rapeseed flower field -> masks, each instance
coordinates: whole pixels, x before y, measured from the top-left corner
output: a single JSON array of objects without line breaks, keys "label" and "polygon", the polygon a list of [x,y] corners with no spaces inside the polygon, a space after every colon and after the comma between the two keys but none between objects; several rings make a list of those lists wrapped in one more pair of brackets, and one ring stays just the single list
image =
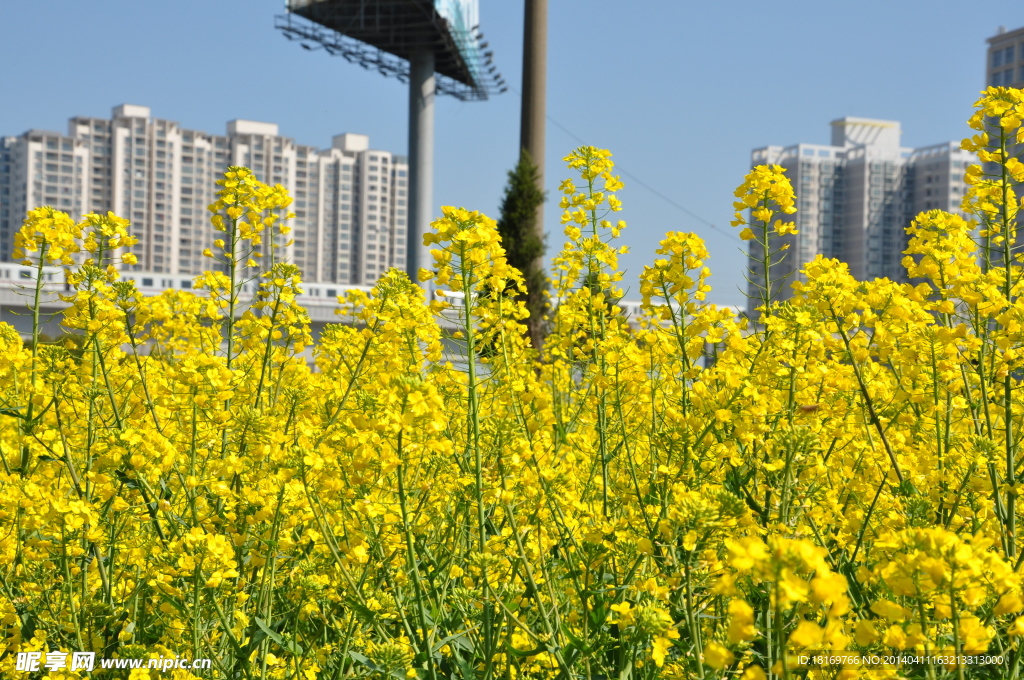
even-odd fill
[{"label": "rapeseed flower field", "polygon": [[[0,677],[523,679],[1016,678],[1021,676],[1024,453],[1024,269],[1016,247],[1024,94],[992,87],[979,99],[965,146],[984,162],[969,169],[963,216],[931,210],[913,220],[904,262],[912,283],[854,280],[842,262],[817,257],[785,303],[773,299],[778,237],[794,232],[795,193],[780,167],[756,167],[737,190],[736,227],[760,248],[767,273],[757,325],[707,302],[708,252],[695,234],[669,233],[642,278],[643,318],[638,328],[620,310],[620,182],[608,151],[583,146],[565,158],[574,176],[561,184],[565,245],[550,270],[557,303],[544,347],[532,348],[523,333],[522,277],[508,265],[492,219],[466,209],[446,208],[426,238],[435,262],[420,274],[461,304],[425,300],[422,288],[394,269],[368,293],[342,299],[347,324],[329,325],[314,344],[297,268],[277,258],[273,246],[287,231],[287,191],[262,184],[246,168],[229,168],[210,214],[221,237],[205,253],[224,266],[197,278],[195,289],[144,297],[112,265],[130,261],[130,224],[114,215],[86,215],[80,223],[49,207],[31,210],[17,239],[18,256],[36,268],[33,342],[0,323]],[[107,658],[210,658],[209,670],[73,669],[55,662],[33,674],[17,665],[26,655],[78,652]],[[43,266],[65,264],[71,289],[63,323],[74,335],[64,344],[43,344],[38,331]],[[456,367],[444,355],[440,314],[457,320],[465,359]],[[261,285],[250,307],[239,305],[239,288],[256,271]]]}]

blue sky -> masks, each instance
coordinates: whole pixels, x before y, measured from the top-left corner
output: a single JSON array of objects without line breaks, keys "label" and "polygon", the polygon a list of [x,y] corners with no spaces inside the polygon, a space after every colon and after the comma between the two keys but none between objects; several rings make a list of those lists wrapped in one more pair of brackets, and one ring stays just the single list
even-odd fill
[{"label": "blue sky", "polygon": [[[992,0],[974,9],[962,2],[904,0],[733,2],[550,0],[548,102],[546,177],[550,198],[547,213],[550,254],[562,244],[556,185],[568,175],[561,158],[581,142],[611,149],[624,177],[623,241],[633,252],[623,258],[629,297],[638,297],[636,277],[667,230],[693,231],[705,239],[711,252],[711,302],[741,304],[745,258],[730,223],[732,192],[748,169],[750,149],[767,144],[828,143],[829,120],[848,115],[900,120],[904,145],[917,146],[961,139],[984,76],[985,41],[1002,24],[1009,30],[1024,26],[1024,8],[1019,1]],[[305,51],[273,30],[274,15],[283,12],[283,0],[177,0],[173,2],[38,0],[0,3],[0,94],[0,134],[18,134],[32,128],[64,130],[73,115],[106,116],[117,103],[149,105],[156,116],[215,133],[235,118],[277,122],[282,133],[304,144],[328,146],[333,133],[368,133],[373,146],[404,154],[407,143],[407,87],[325,53]],[[515,89],[482,103],[439,98],[436,116],[435,205],[458,204],[496,216],[507,172],[518,156],[523,0],[480,0],[480,22],[500,71]]]}]

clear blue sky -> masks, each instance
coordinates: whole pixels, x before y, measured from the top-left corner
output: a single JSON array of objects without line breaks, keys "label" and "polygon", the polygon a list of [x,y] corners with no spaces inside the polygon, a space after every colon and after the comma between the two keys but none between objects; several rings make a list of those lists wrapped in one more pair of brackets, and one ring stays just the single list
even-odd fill
[{"label": "clear blue sky", "polygon": [[[744,256],[730,224],[732,192],[748,169],[750,149],[767,144],[827,143],[830,120],[847,115],[900,120],[905,145],[918,146],[963,138],[973,102],[983,85],[985,41],[1001,24],[1012,30],[1024,25],[1024,8],[1019,1],[993,0],[978,6],[944,0],[716,2],[662,1],[550,0],[548,114],[547,161],[549,253],[561,246],[556,186],[568,174],[560,158],[582,142],[610,149],[625,174],[624,212],[628,296],[638,297],[636,277],[667,230],[694,231],[705,239],[711,252],[713,302],[742,305]],[[73,115],[107,116],[117,103],[149,105],[155,115],[194,129],[218,132],[233,118],[277,122],[283,134],[305,144],[328,146],[333,133],[368,133],[373,146],[404,154],[407,143],[407,89],[402,83],[287,41],[273,29],[274,15],[283,12],[283,0],[133,0],[0,2],[0,97],[0,134],[17,135],[31,128],[64,130]],[[439,98],[436,119],[435,207],[452,203],[496,215],[507,172],[518,156],[523,0],[480,0],[481,27],[512,90],[483,103]],[[670,201],[631,180],[630,175],[650,186]]]}]

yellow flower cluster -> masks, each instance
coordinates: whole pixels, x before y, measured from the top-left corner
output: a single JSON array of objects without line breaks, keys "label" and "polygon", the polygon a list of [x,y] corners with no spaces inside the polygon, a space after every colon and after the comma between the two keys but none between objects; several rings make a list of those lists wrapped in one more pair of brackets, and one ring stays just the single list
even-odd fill
[{"label": "yellow flower cluster", "polygon": [[[694,315],[710,288],[706,281],[710,274],[710,269],[703,265],[709,254],[701,240],[692,233],[669,232],[656,251],[657,255],[669,256],[655,260],[653,267],[646,266],[640,278],[642,301],[645,308],[652,308],[652,297],[659,297],[671,302],[660,306],[657,311],[663,319],[677,311],[686,316]],[[690,274],[692,270],[697,272],[696,279]]]},{"label": "yellow flower cluster", "polygon": [[435,280],[440,285],[450,285],[457,268],[465,279],[454,284],[461,289],[463,283],[474,288],[485,284],[495,289],[504,290],[508,285],[519,289],[522,284],[522,276],[507,264],[495,221],[478,212],[446,206],[442,208],[443,217],[431,225],[435,232],[424,235],[424,245],[443,245],[430,251],[435,263],[436,271],[420,270],[420,281]]},{"label": "yellow flower cluster", "polygon": [[[99,264],[103,263],[103,258],[107,251],[119,248],[126,248],[135,244],[139,241],[130,235],[128,230],[129,224],[128,220],[116,216],[111,211],[104,215],[91,213],[84,216],[83,226],[86,232],[83,247],[87,252],[96,254]],[[135,264],[137,260],[134,254],[127,252],[122,257],[122,261],[126,264]]]},{"label": "yellow flower cluster", "polygon": [[[736,212],[731,226],[743,226],[739,236],[743,241],[751,241],[749,257],[758,263],[758,272],[750,281],[758,288],[761,311],[767,313],[773,300],[778,295],[780,282],[773,279],[774,268],[785,258],[784,252],[796,243],[794,238],[798,231],[794,222],[772,221],[775,216],[796,213],[795,195],[790,181],[783,168],[777,165],[760,165],[753,169],[733,194],[740,200],[732,204]],[[749,210],[749,223],[744,212]]]},{"label": "yellow flower cluster", "polygon": [[[217,195],[217,200],[207,207],[212,214],[211,220],[215,229],[226,233],[227,240],[217,239],[214,245],[225,254],[219,257],[233,267],[239,262],[245,262],[250,266],[256,266],[254,259],[263,255],[255,248],[263,243],[263,232],[273,227],[280,218],[290,219],[295,215],[284,211],[291,203],[292,199],[282,185],[270,186],[260,182],[249,168],[233,166],[226,171],[223,179],[216,181],[221,188]],[[280,234],[289,234],[290,228],[282,223],[279,228]],[[216,257],[210,248],[203,251],[207,257]]]},{"label": "yellow flower cluster", "polygon": [[[82,250],[94,255],[101,265],[105,255],[119,248],[128,248],[138,241],[128,233],[129,221],[110,213],[100,215],[93,213],[85,215],[80,223],[75,223],[67,214],[49,207],[40,207],[28,212],[21,230],[15,234],[15,250],[12,256],[27,265],[48,264],[74,265],[74,255]],[[127,264],[135,264],[136,258],[130,252],[124,254],[120,260]],[[33,260],[32,253],[39,253]]]},{"label": "yellow flower cluster", "polygon": [[872,643],[880,638],[890,647],[904,650],[922,646],[942,655],[981,654],[987,651],[996,630],[982,621],[990,614],[1001,616],[1020,612],[1024,607],[1019,594],[1020,578],[1009,564],[993,551],[985,538],[967,540],[941,527],[911,529],[880,536],[875,545],[881,559],[864,581],[881,586],[881,590],[892,594],[893,599],[879,599],[870,608],[879,618],[874,622],[865,618],[858,626],[856,633],[860,643]]},{"label": "yellow flower cluster", "polygon": [[[577,149],[563,160],[579,173],[585,184],[581,191],[570,178],[560,185],[563,196],[559,204],[563,211],[561,223],[565,225],[565,234],[570,240],[559,256],[555,258],[556,274],[556,289],[559,295],[566,295],[581,283],[581,277],[586,279],[586,286],[592,290],[609,290],[612,285],[622,279],[617,270],[617,255],[627,252],[626,247],[612,248],[605,238],[616,239],[627,224],[619,219],[613,224],[608,218],[610,214],[621,210],[621,203],[614,193],[624,186],[619,177],[611,174],[614,167],[609,151],[585,146]],[[603,186],[599,188],[597,180],[603,180]]]},{"label": "yellow flower cluster", "polygon": [[[80,250],[81,226],[76,224],[67,214],[49,207],[41,207],[29,211],[21,229],[15,235],[15,249],[11,257],[16,260],[23,260],[23,264],[30,265],[40,262],[70,265],[75,263],[72,256]],[[33,263],[31,253],[39,253]]]},{"label": "yellow flower cluster", "polygon": [[[754,223],[759,223],[766,228],[771,224],[775,234],[797,233],[794,223],[784,223],[780,220],[771,221],[776,214],[792,214],[796,212],[794,190],[782,167],[777,165],[761,165],[755,167],[746,177],[744,183],[735,190],[734,195],[741,200],[734,203],[735,215],[732,226],[741,226],[749,224],[744,214],[748,208]],[[741,232],[740,237],[745,240],[755,239],[755,233],[748,227]]]},{"label": "yellow flower cluster", "polygon": [[[1024,129],[1022,123],[1024,104],[1020,90],[1000,87],[989,87],[975,104],[976,111],[969,121],[970,127],[979,133],[963,140],[961,148],[976,153],[983,164],[970,167],[963,178],[970,187],[963,198],[963,210],[975,215],[981,223],[979,235],[983,238],[986,252],[993,250],[1005,261],[1009,257],[1016,238],[1016,216],[1020,206],[1016,196],[1015,186],[1024,180],[1024,166],[1013,152],[1014,147],[1024,142]],[[991,257],[986,257],[986,262],[991,264]]]}]

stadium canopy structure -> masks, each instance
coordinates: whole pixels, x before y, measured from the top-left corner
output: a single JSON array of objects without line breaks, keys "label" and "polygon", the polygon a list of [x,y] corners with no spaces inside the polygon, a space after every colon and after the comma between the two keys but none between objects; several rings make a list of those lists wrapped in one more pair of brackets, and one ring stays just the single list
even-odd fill
[{"label": "stadium canopy structure", "polygon": [[407,270],[414,281],[417,270],[429,264],[429,255],[422,245],[422,235],[428,229],[432,202],[433,116],[435,93],[453,96],[463,101],[486,100],[490,95],[508,90],[492,62],[492,55],[479,29],[477,0],[287,0],[287,14],[277,17],[276,26],[287,38],[299,41],[306,50],[320,49],[409,84],[409,163],[410,171]]}]

